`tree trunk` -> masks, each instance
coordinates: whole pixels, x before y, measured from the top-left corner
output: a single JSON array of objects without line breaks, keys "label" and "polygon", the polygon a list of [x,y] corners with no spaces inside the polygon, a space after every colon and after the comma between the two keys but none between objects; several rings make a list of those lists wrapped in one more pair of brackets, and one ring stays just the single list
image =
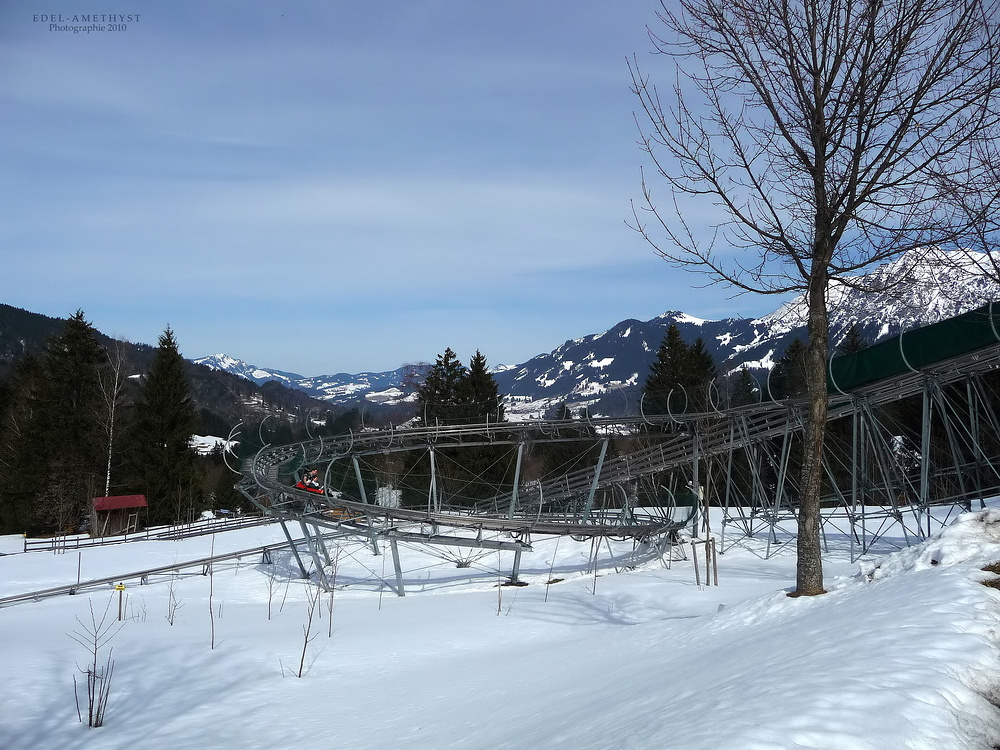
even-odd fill
[{"label": "tree trunk", "polygon": [[806,378],[809,411],[805,429],[802,471],[800,483],[800,498],[797,543],[798,564],[795,596],[810,596],[824,593],[820,525],[820,499],[823,471],[822,460],[827,411],[826,365],[828,341],[828,314],[826,300],[828,281],[826,274],[818,273],[813,276],[807,293],[809,344],[807,357]]}]

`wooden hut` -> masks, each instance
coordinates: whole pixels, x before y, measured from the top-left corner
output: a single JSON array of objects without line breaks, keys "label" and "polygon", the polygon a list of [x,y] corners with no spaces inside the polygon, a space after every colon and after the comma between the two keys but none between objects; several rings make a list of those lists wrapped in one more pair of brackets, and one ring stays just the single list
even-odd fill
[{"label": "wooden hut", "polygon": [[92,508],[92,521],[91,532],[93,536],[110,536],[134,532],[138,528],[140,509],[147,508],[147,502],[144,495],[126,495],[122,496],[98,497],[93,499]]}]

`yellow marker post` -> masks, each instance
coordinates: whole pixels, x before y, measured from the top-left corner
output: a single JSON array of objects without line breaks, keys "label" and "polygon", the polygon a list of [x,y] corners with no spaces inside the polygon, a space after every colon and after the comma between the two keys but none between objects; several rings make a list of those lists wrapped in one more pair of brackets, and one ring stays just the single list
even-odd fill
[{"label": "yellow marker post", "polygon": [[119,594],[118,621],[122,621],[122,601],[123,593],[126,589],[126,587],[123,583],[119,583],[114,586],[114,590],[118,592]]}]

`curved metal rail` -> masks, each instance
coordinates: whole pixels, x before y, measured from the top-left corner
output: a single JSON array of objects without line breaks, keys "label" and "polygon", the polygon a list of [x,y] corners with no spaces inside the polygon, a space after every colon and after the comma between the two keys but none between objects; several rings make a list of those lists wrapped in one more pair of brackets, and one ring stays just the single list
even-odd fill
[{"label": "curved metal rail", "polygon": [[[475,447],[517,448],[520,462],[522,446],[539,443],[573,442],[605,446],[611,435],[631,435],[649,420],[638,418],[633,420],[595,419],[585,424],[589,434],[581,434],[580,420],[556,420],[526,423],[495,423],[374,431],[264,448],[246,465],[240,488],[262,511],[290,519],[299,518],[324,525],[352,524],[358,527],[388,527],[398,524],[420,524],[436,527],[499,532],[519,536],[535,533],[584,537],[611,536],[641,540],[677,531],[689,523],[695,508],[668,503],[654,508],[638,508],[627,500],[616,499],[612,507],[595,507],[594,496],[623,480],[622,463],[600,460],[596,466],[581,470],[570,485],[564,481],[565,475],[544,482],[537,479],[497,488],[490,503],[459,507],[440,502],[429,507],[385,507],[368,502],[358,462],[370,457],[417,451],[435,452],[439,455]],[[318,493],[293,487],[289,477],[308,466],[318,468],[327,480],[337,465],[341,474],[355,473],[357,479],[352,489]],[[428,477],[428,495],[435,477]]]},{"label": "curved metal rail", "polygon": [[[259,508],[278,517],[337,527],[350,525],[362,533],[375,534],[400,523],[521,535],[564,534],[582,537],[615,536],[641,540],[677,532],[691,521],[696,509],[692,500],[685,507],[669,491],[667,501],[649,502],[663,488],[656,485],[657,475],[714,456],[722,456],[772,440],[788,442],[788,435],[802,430],[804,399],[790,399],[721,410],[713,403],[710,412],[694,414],[601,418],[438,426],[365,432],[261,449],[246,465],[240,488]],[[554,477],[517,478],[507,487],[497,487],[491,502],[451,507],[435,495],[434,458],[484,446],[517,448],[518,477],[523,448],[536,443],[585,442],[601,447],[598,461]],[[854,389],[850,394],[836,393],[829,397],[829,418],[836,419],[858,414],[859,405],[869,408],[926,392],[928,382],[956,382],[1000,367],[1000,343]],[[431,456],[426,507],[385,507],[368,501],[360,462],[412,451],[426,451]],[[323,478],[355,476],[354,487],[318,494],[289,486],[296,468],[319,467]],[[605,456],[611,438],[627,438],[619,455]],[[636,494],[636,487],[647,485],[644,503]],[[924,497],[924,506],[935,501]]]}]

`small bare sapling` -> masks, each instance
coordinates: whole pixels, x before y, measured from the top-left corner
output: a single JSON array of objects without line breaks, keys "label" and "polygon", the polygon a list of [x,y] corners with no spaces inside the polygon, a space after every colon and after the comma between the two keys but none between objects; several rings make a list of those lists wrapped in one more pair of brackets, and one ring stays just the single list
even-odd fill
[{"label": "small bare sapling", "polygon": [[169,624],[173,627],[175,620],[177,611],[184,605],[176,596],[175,585],[176,579],[172,576],[168,592],[168,609],[166,617]]},{"label": "small bare sapling", "polygon": [[312,626],[317,607],[321,593],[318,588],[311,587],[307,587],[306,591],[308,599],[308,612],[307,621],[303,628],[304,640],[297,676],[300,679],[303,675],[306,655],[309,644],[316,638],[318,634],[311,634]]},{"label": "small bare sapling", "polygon": [[[115,663],[112,657],[112,649],[108,649],[106,658],[102,658],[102,651],[110,642],[124,625],[110,615],[113,596],[108,601],[102,616],[98,619],[94,610],[93,601],[89,601],[90,621],[86,622],[78,617],[74,617],[80,627],[68,636],[87,650],[88,660],[84,668],[77,664],[78,669],[86,678],[86,689],[87,723],[88,727],[98,727],[103,726],[109,700],[112,677]],[[80,701],[81,688],[74,674],[74,692],[79,722],[84,722]]]}]

